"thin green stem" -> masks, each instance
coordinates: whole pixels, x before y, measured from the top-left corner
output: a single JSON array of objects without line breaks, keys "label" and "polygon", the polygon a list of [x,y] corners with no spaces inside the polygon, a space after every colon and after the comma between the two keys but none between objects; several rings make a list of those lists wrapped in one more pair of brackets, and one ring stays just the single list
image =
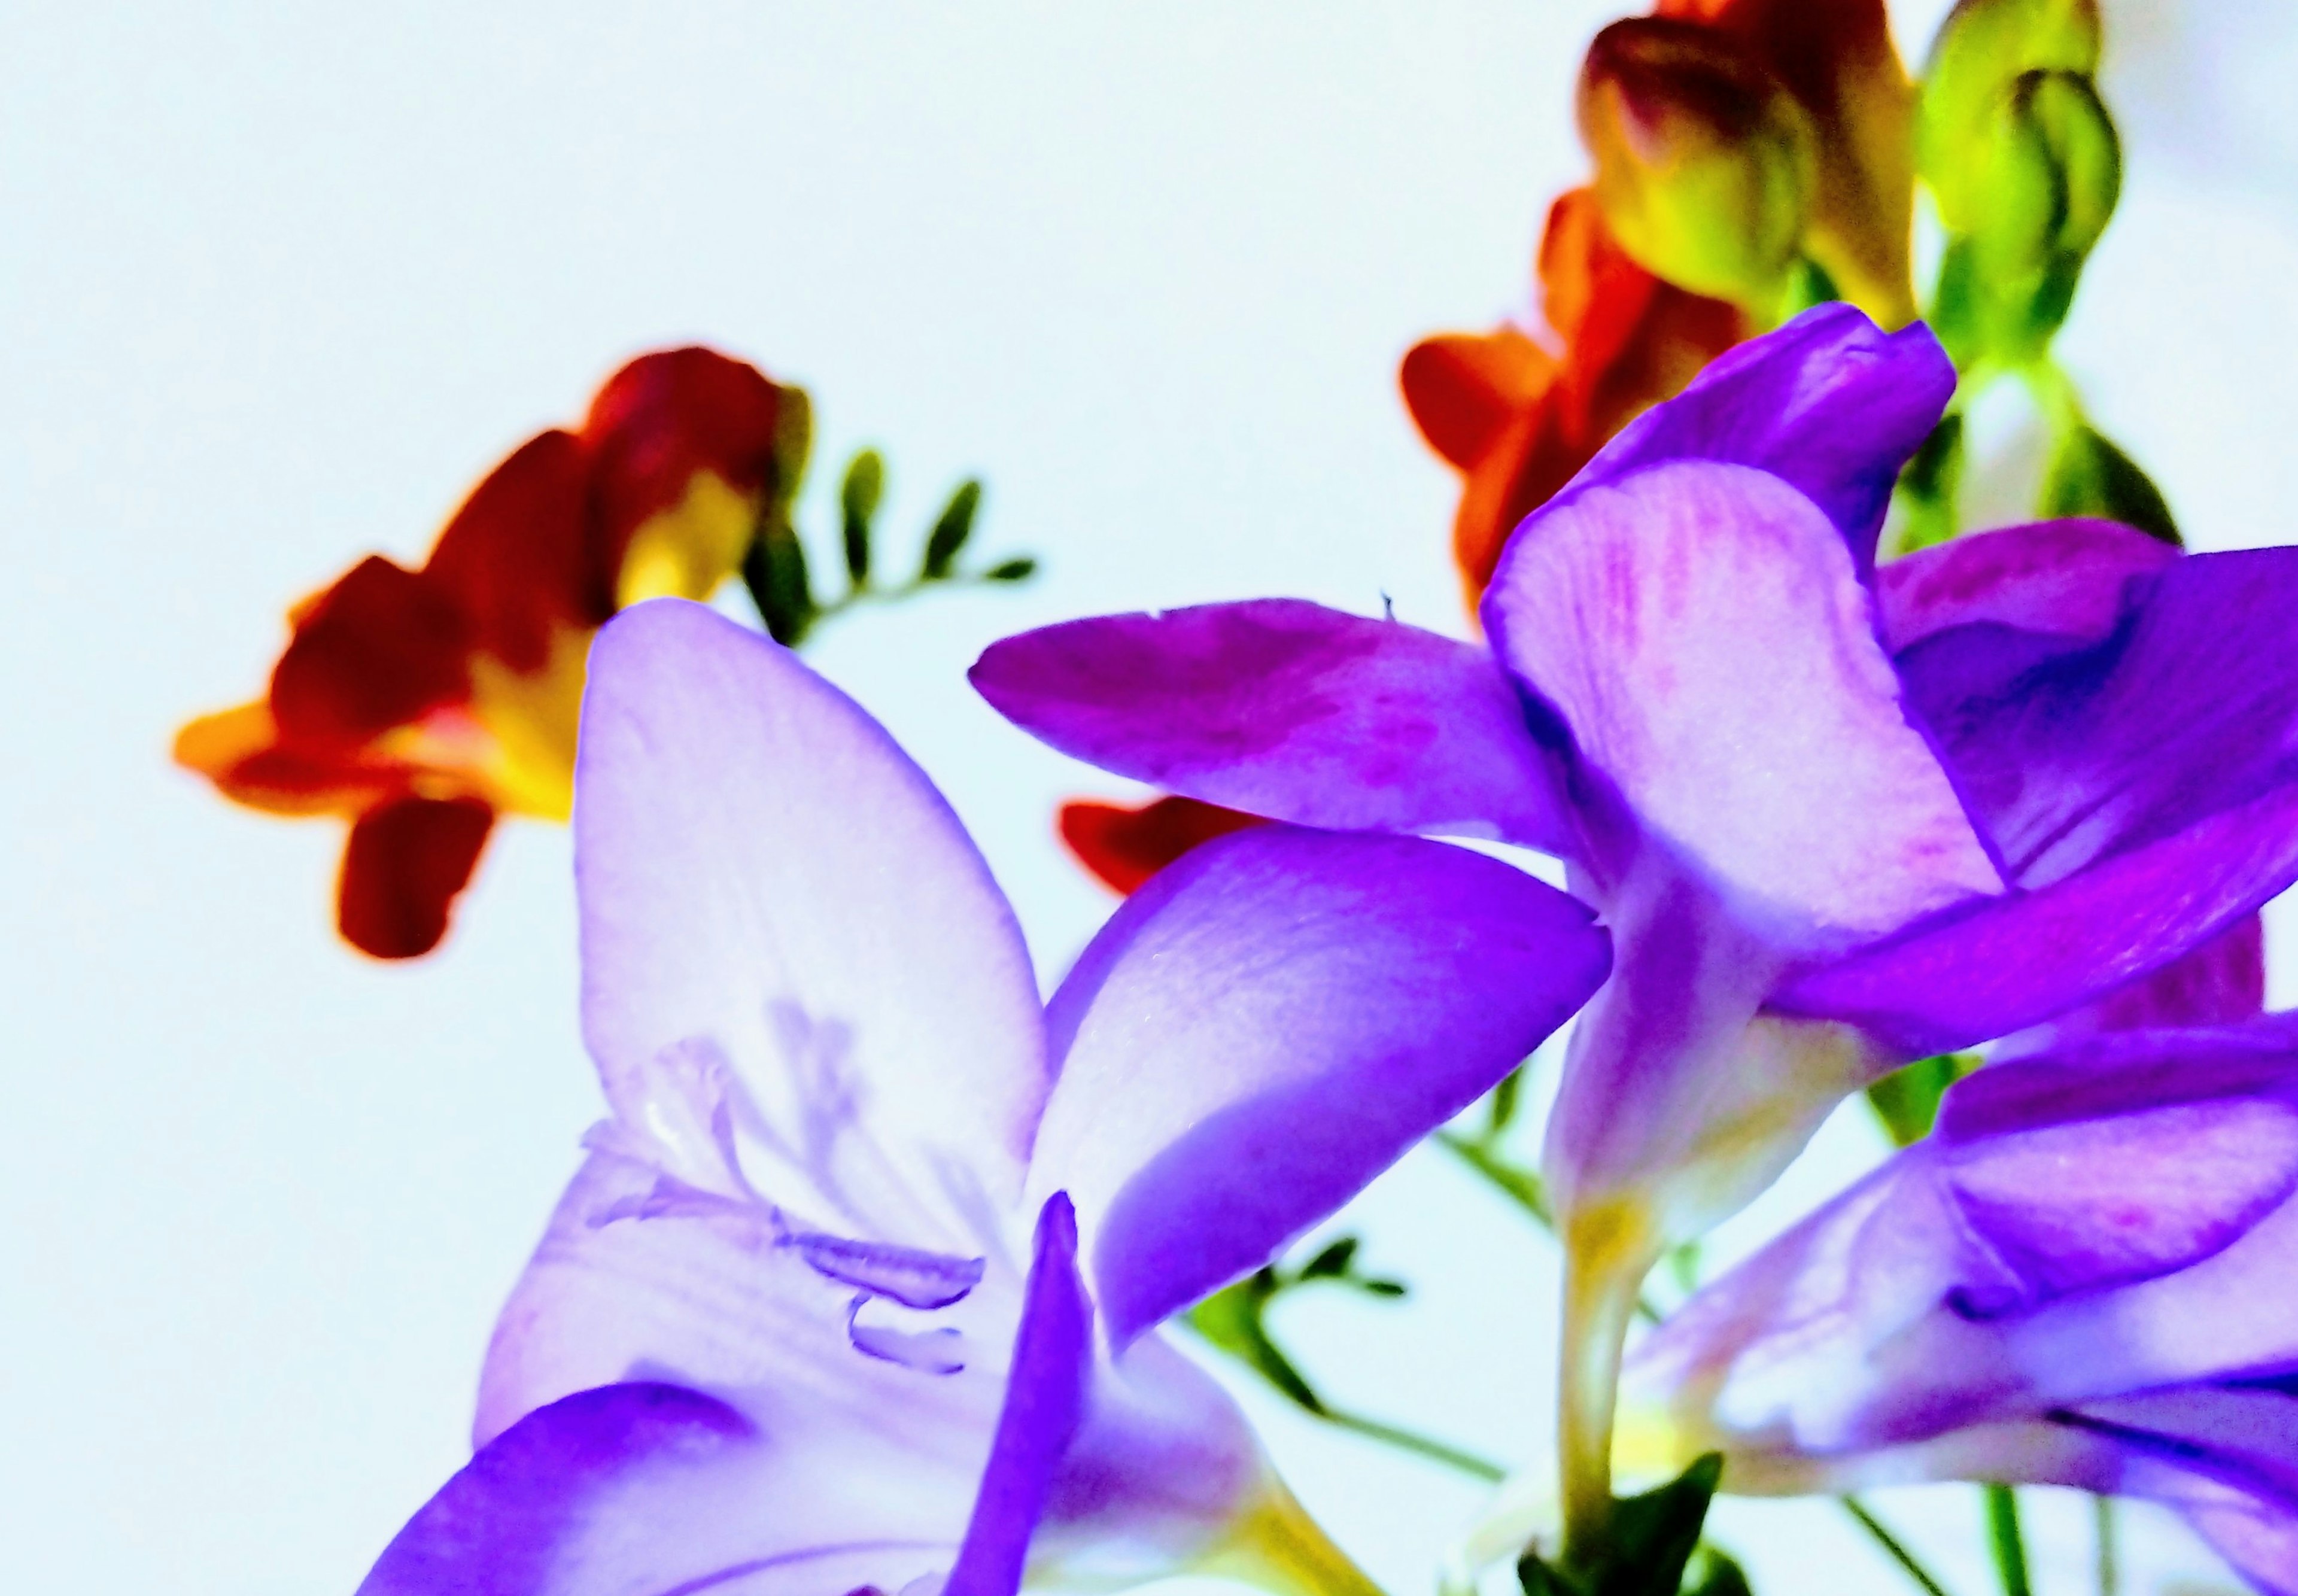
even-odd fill
[{"label": "thin green stem", "polygon": [[1316,1415],[1335,1426],[1446,1466],[1486,1483],[1497,1483],[1507,1477],[1507,1469],[1478,1455],[1429,1436],[1353,1412],[1327,1408]]},{"label": "thin green stem", "polygon": [[2099,1596],[2119,1596],[2120,1579],[2116,1501],[2112,1497],[2102,1495],[2093,1498],[2096,1587]]},{"label": "thin green stem", "polygon": [[1990,1546],[2005,1596],[2031,1596],[2031,1588],[2015,1489],[2005,1484],[1991,1483],[1983,1486]]},{"label": "thin green stem", "polygon": [[1434,1139],[1523,1210],[1543,1228],[1554,1232],[1554,1219],[1537,1176],[1508,1162],[1488,1141],[1461,1136],[1451,1130],[1439,1129]]},{"label": "thin green stem", "polygon": [[1905,1546],[1857,1497],[1847,1494],[1838,1499],[1847,1511],[1917,1585],[1930,1596],[1947,1596],[1946,1590]]}]

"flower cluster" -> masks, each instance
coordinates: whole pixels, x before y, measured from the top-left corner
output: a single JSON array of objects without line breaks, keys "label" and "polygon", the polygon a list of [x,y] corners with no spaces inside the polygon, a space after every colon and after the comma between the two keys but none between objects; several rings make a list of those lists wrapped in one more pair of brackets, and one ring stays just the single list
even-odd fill
[{"label": "flower cluster", "polygon": [[[679,1596],[696,1592],[984,1596],[1209,1573],[1292,1596],[1369,1596],[1374,1588],[1285,1485],[1230,1392],[1183,1349],[1192,1330],[1310,1412],[1500,1485],[1449,1561],[1461,1590],[1508,1562],[1527,1596],[1745,1596],[1746,1576],[1701,1534],[1712,1493],[1837,1493],[1897,1481],[1983,1481],[2016,1564],[2016,1485],[2042,1483],[2169,1503],[2261,1592],[2298,1591],[2298,1019],[2267,1013],[2261,908],[2298,881],[2298,547],[2186,554],[2145,477],[2084,420],[2048,351],[2120,179],[2088,0],[1961,0],[1917,83],[1899,65],[1879,0],[1666,0],[1597,36],[1578,92],[1593,180],[1555,203],[1541,259],[1546,332],[1431,340],[1406,359],[1404,390],[1426,435],[1467,477],[1455,537],[1478,641],[1281,598],[1063,621],[991,645],[970,681],[1007,721],[1063,754],[1168,794],[1143,808],[1070,805],[1063,835],[1126,897],[1044,998],[1019,917],[941,791],[871,716],[792,651],[834,609],[953,580],[1018,581],[1026,559],[958,577],[980,486],[951,498],[906,584],[872,586],[882,461],[863,451],[840,484],[846,597],[817,602],[791,509],[807,445],[806,396],[707,349],[646,355],[610,378],[579,429],[541,434],[480,484],[417,571],[372,557],[301,608],[265,699],[186,726],[177,757],[242,803],[349,819],[339,920],[354,945],[390,958],[433,947],[499,814],[572,819],[585,1043],[606,1109],[486,1348],[469,1458],[382,1551],[362,1596]],[[1499,1464],[1329,1402],[1279,1344],[1269,1305],[1316,1281],[1401,1295],[1343,1236],[1285,1256],[1409,1149],[1443,1145],[1550,1229],[1563,1251],[1555,1451]],[[1733,1269],[1698,1281],[1699,1240],[1773,1185],[1839,1104],[1866,1091],[1897,1145],[1872,1171]],[[1958,483],[1974,393],[2009,379],[2045,401],[2053,436],[2035,505],[1963,536]],[[1561,1038],[1537,1170],[1508,1148],[1533,1053]],[[1938,279],[1919,296],[1910,262],[1919,184],[1940,224]],[[700,602],[740,571],[764,633]],[[1665,1315],[1644,1294],[1670,1254],[1688,1277]]]}]

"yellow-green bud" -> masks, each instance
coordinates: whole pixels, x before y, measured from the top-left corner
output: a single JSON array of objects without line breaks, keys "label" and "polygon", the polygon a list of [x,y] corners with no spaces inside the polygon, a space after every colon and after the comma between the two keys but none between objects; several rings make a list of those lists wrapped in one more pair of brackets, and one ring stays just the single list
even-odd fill
[{"label": "yellow-green bud", "polygon": [[1939,30],[1924,75],[1917,128],[1917,169],[1938,198],[1943,219],[1952,231],[1968,231],[1967,211],[1984,182],[1990,128],[2012,85],[2029,72],[2046,71],[2087,78],[2095,74],[2099,61],[2100,25],[2096,0],[1960,0]]},{"label": "yellow-green bud", "polygon": [[1979,253],[1978,267],[1988,278],[2007,278],[2085,258],[2107,224],[2120,191],[2120,146],[2112,121],[2088,79],[2068,71],[2037,70],[2018,77],[1990,120],[1975,191],[1968,197],[1963,224]]},{"label": "yellow-green bud", "polygon": [[1597,37],[1584,62],[1578,92],[1578,123],[1596,163],[1595,192],[1607,222],[1626,252],[1655,275],[1693,292],[1732,301],[1766,317],[1778,306],[1798,252],[1814,188],[1816,136],[1806,112],[1770,74],[1722,33],[1697,23],[1641,17],[1615,23]]}]

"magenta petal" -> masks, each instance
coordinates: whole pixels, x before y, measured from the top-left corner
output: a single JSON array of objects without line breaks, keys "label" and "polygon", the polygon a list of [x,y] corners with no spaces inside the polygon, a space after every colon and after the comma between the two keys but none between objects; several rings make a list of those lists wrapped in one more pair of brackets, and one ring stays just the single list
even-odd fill
[{"label": "magenta petal", "polygon": [[1409,626],[1354,616],[1302,601],[1274,600],[1070,622],[1004,640],[988,649],[971,670],[971,682],[1005,716],[1055,748],[1107,769],[1203,801],[1272,818],[1336,829],[1488,836],[1562,855],[1575,853],[1575,829],[1512,685],[1482,649]]},{"label": "magenta petal", "polygon": [[1959,537],[1889,562],[1877,570],[1874,586],[1885,647],[1896,653],[1953,626],[1985,622],[2095,643],[2111,634],[2122,618],[2126,587],[2133,577],[2153,574],[2179,557],[2176,548],[2133,528],[2106,520],[2067,519],[2019,525]]},{"label": "magenta petal", "polygon": [[618,1119],[636,1135],[707,1141],[697,1082],[707,1086],[748,1176],[814,1226],[963,1256],[979,1254],[982,1203],[1017,1197],[1021,1159],[1046,1089],[1037,992],[1018,924],[975,848],[937,790],[874,720],[786,649],[697,605],[665,600],[624,611],[593,646],[583,711],[574,821],[582,928],[584,1033]]},{"label": "magenta petal", "polygon": [[1834,527],[1810,500],[1771,475],[1739,466],[1684,462],[1657,466],[1583,492],[1512,542],[1486,594],[1484,615],[1496,652],[1566,724],[1580,756],[1617,790],[1641,831],[1660,837],[1783,946],[1835,946],[1887,932],[1934,908],[2000,889],[2001,880],[1924,736],[1907,722],[1897,678],[1875,640],[1868,597]]},{"label": "magenta petal", "polygon": [[888,1515],[848,1522],[752,1422],[725,1402],[674,1385],[642,1382],[585,1391],[535,1412],[484,1450],[402,1528],[360,1588],[360,1596],[600,1596],[740,1590],[746,1596],[802,1596],[872,1584],[890,1591],[945,1565],[951,1548],[888,1530]]},{"label": "magenta petal", "polygon": [[1563,504],[1584,488],[1612,483],[1645,467],[1682,459],[1753,466],[1781,478],[1811,500],[1839,530],[1859,570],[1872,567],[1877,536],[1900,468],[1930,431],[1956,386],[1954,368],[1930,330],[1919,323],[1890,335],[1881,332],[1862,312],[1843,303],[1815,306],[1770,335],[1740,345],[1709,364],[1682,394],[1631,422],[1557,498]]},{"label": "magenta petal", "polygon": [[1409,839],[1326,833],[1272,826],[1234,834],[1194,851],[1126,903],[1084,954],[1048,1009],[1048,1027],[1062,1065],[1030,1168],[1032,1191],[1070,1190],[1088,1236],[1093,1281],[1112,1342],[1122,1347],[1152,1324],[1261,1264],[1508,1072],[1590,996],[1609,968],[1608,942],[1583,906],[1509,866],[1461,848]]},{"label": "magenta petal", "polygon": [[2285,789],[2199,823],[2164,840],[2120,855],[2034,892],[2016,892],[1970,909],[1952,910],[1838,962],[1804,972],[1773,992],[1767,1005],[1776,1013],[1858,1024],[1902,1057],[1918,1057],[2002,1038],[2112,992],[2224,932],[2298,877],[2298,789]]},{"label": "magenta petal", "polygon": [[1046,1506],[1060,1465],[1080,1426],[1090,1366],[1091,1310],[1077,1271],[1076,1216],[1066,1194],[1054,1194],[1041,1210],[1021,1324],[996,1437],[959,1555],[942,1596],[1013,1596],[1021,1586],[1032,1534]]}]

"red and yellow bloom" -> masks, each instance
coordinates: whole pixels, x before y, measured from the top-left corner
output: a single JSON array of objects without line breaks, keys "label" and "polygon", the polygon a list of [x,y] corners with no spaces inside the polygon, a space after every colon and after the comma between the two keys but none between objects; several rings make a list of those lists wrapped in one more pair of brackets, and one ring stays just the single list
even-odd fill
[{"label": "red and yellow bloom", "polygon": [[652,596],[707,597],[740,566],[764,517],[785,506],[805,461],[809,410],[804,392],[774,384],[751,365],[692,346],[640,357],[608,378],[578,428],[545,430],[516,451],[472,491],[417,571],[371,555],[290,612],[292,633],[262,699],[188,723],[176,738],[175,758],[236,801],[273,814],[342,815],[351,823],[338,887],[338,923],[346,939],[378,958],[416,957],[435,947],[498,814],[565,819],[570,806],[577,715],[591,636],[618,609]]},{"label": "red and yellow bloom", "polygon": [[1914,317],[1908,260],[1913,197],[1913,90],[1891,43],[1881,0],[1662,0],[1654,15],[1615,22],[1597,37],[1583,66],[1578,120],[1597,168],[1591,185],[1565,194],[1551,207],[1537,263],[1545,342],[1511,326],[1484,335],[1440,334],[1409,351],[1400,375],[1406,402],[1429,444],[1465,477],[1453,548],[1473,608],[1511,530],[1565,484],[1630,419],[1678,392],[1717,354],[1774,323],[1815,293],[1839,293],[1889,327]]}]

